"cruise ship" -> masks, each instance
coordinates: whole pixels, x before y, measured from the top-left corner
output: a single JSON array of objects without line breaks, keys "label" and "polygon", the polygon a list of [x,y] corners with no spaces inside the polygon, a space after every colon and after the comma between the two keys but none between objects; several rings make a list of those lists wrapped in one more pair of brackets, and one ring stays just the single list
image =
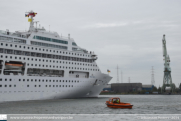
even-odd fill
[{"label": "cruise ship", "polygon": [[98,58],[95,53],[82,48],[77,45],[73,38],[70,38],[70,35],[67,37],[60,36],[57,32],[46,31],[44,27],[37,27],[37,22],[39,21],[34,21],[34,17],[38,14],[32,11],[28,11],[25,15],[30,23],[29,31],[19,31],[11,32],[7,29],[6,31],[0,31],[0,102],[7,101],[34,100],[54,99],[69,98],[97,97],[102,90],[106,85],[112,78],[112,77],[107,74],[102,73],[96,62]]}]

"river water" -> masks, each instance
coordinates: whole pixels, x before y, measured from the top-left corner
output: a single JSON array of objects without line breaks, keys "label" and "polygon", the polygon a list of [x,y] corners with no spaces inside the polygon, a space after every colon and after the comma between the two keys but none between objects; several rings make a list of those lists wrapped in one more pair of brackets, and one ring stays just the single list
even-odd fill
[{"label": "river water", "polygon": [[[96,118],[100,117],[100,121],[106,119],[107,115],[108,115],[113,118],[118,117],[119,119],[122,118],[126,120],[127,115],[123,115],[126,114],[130,114],[127,116],[132,119],[134,118],[134,114],[142,114],[141,116],[145,116],[143,114],[153,114],[153,116],[157,114],[163,114],[162,116],[168,116],[164,114],[171,114],[169,115],[172,116],[175,114],[181,114],[181,95],[100,95],[99,98],[90,98],[74,99],[70,99],[48,100],[28,101],[6,102],[1,102],[0,105],[0,114],[67,114],[72,114],[72,116],[79,114],[83,115],[84,118],[89,119],[90,116]],[[130,103],[133,105],[133,109],[116,109],[108,108],[105,104],[105,102],[111,97],[120,97],[121,101],[121,102],[125,102]],[[180,116],[180,121],[181,119],[181,115],[177,115]],[[98,114],[99,115],[94,115],[94,114]]]}]

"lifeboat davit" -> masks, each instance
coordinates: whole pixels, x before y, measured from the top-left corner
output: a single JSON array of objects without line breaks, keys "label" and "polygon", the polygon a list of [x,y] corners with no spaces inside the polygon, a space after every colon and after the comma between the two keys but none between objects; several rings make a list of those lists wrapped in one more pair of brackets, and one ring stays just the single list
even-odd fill
[{"label": "lifeboat davit", "polygon": [[5,63],[6,69],[21,69],[23,66],[23,64],[19,64],[11,63]]},{"label": "lifeboat davit", "polygon": [[120,102],[120,98],[116,97],[112,98],[109,98],[109,101],[106,101],[105,105],[106,103],[107,107],[114,108],[125,108],[132,109],[133,105],[132,105],[129,103]]}]

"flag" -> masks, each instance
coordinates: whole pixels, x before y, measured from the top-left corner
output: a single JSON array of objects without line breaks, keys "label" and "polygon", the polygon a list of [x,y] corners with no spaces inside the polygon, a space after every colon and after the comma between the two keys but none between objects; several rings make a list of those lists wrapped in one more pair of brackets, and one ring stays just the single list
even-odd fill
[{"label": "flag", "polygon": [[25,17],[29,17],[29,15],[27,14],[25,14]]},{"label": "flag", "polygon": [[109,72],[111,71],[107,69],[107,72]]},{"label": "flag", "polygon": [[32,22],[32,19],[30,18],[29,17],[28,22]]}]

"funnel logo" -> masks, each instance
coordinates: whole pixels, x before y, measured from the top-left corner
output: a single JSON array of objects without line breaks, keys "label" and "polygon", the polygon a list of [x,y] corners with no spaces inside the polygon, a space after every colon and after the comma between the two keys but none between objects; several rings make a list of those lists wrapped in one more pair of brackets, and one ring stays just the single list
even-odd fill
[{"label": "funnel logo", "polygon": [[0,113],[0,121],[7,121],[7,115],[1,115]]}]

